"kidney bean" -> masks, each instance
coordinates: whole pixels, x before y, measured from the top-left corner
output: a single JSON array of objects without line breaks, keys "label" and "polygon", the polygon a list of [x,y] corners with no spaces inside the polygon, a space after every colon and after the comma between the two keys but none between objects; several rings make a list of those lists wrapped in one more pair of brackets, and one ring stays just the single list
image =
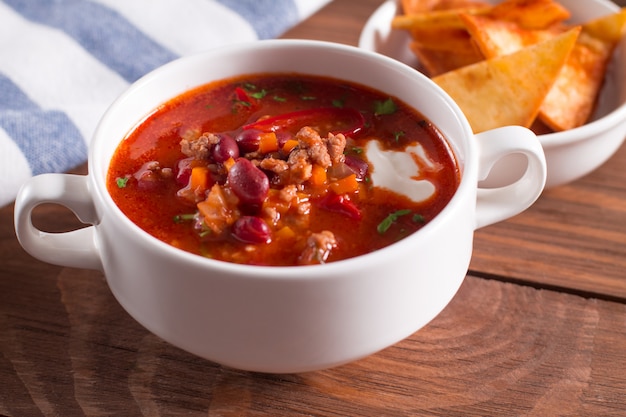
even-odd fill
[{"label": "kidney bean", "polygon": [[355,156],[351,155],[345,155],[345,163],[356,175],[359,180],[363,180],[367,175],[369,168],[368,163],[364,160]]},{"label": "kidney bean", "polygon": [[243,158],[239,158],[229,170],[227,181],[234,193],[244,205],[261,205],[268,195],[269,187],[269,180],[266,174],[258,168],[251,162],[247,159]]},{"label": "kidney bean", "polygon": [[234,237],[241,241],[254,244],[269,243],[271,240],[271,232],[269,227],[263,219],[255,216],[243,216],[236,220],[232,227],[232,233]]},{"label": "kidney bean", "polygon": [[254,152],[258,150],[260,141],[260,136],[263,132],[259,130],[255,129],[242,130],[235,139],[239,147],[240,153],[245,153]]},{"label": "kidney bean", "polygon": [[239,148],[237,143],[230,135],[226,134],[220,134],[218,143],[213,147],[212,152],[212,156],[214,161],[218,163],[222,163],[231,158],[235,159],[239,157]]},{"label": "kidney bean", "polygon": [[151,162],[144,163],[140,169],[136,172],[133,175],[137,181],[138,189],[145,191],[152,191],[157,189],[162,185],[161,176],[159,175],[160,169],[160,165],[158,161],[149,161]]},{"label": "kidney bean", "polygon": [[280,132],[276,132],[277,139],[279,147],[282,148],[287,141],[293,139],[293,134],[287,131],[278,131]]}]

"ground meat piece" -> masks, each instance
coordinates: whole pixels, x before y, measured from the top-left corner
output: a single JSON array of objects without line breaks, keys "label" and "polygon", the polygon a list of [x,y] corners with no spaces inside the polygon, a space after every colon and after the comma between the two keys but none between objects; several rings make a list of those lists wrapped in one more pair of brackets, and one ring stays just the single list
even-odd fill
[{"label": "ground meat piece", "polygon": [[279,221],[281,216],[276,207],[270,206],[263,206],[262,211],[264,219],[265,218],[267,222],[271,224],[276,225],[278,221]]},{"label": "ground meat piece", "polygon": [[265,170],[280,174],[285,172],[290,168],[287,162],[283,160],[270,157],[271,158],[266,158],[260,161],[259,167]]},{"label": "ground meat piece", "polygon": [[310,212],[311,207],[311,203],[308,201],[300,201],[296,208],[297,213],[303,216],[309,214]]},{"label": "ground meat piece", "polygon": [[344,152],[346,145],[346,139],[344,135],[340,133],[336,135],[329,133],[327,139],[325,140],[329,154],[333,164],[343,163],[345,159]]},{"label": "ground meat piece", "polygon": [[264,158],[264,154],[258,151],[253,151],[255,152],[249,152],[244,154],[243,157],[250,160],[257,165],[258,165],[258,161],[262,160]]},{"label": "ground meat piece", "polygon": [[311,177],[312,173],[312,165],[309,159],[307,151],[302,149],[296,149],[289,154],[288,162],[291,182],[296,184],[300,184],[306,181]]},{"label": "ground meat piece", "polygon": [[280,191],[278,196],[281,201],[289,203],[290,202],[297,198],[297,188],[295,185],[291,184],[286,186],[282,189]]},{"label": "ground meat piece", "polygon": [[219,142],[219,137],[212,133],[205,133],[195,139],[192,139],[185,137],[180,141],[181,150],[186,156],[201,160],[209,158],[211,147]]},{"label": "ground meat piece", "polygon": [[332,249],[337,246],[337,242],[333,233],[329,231],[324,231],[317,233],[313,233],[307,238],[306,247],[300,255],[298,259],[298,264],[301,265],[320,264],[325,262],[328,258]]},{"label": "ground meat piece", "polygon": [[325,168],[331,165],[331,158],[324,140],[320,136],[317,131],[310,127],[303,127],[296,135],[296,139],[298,140],[300,148],[306,150],[311,161]]}]

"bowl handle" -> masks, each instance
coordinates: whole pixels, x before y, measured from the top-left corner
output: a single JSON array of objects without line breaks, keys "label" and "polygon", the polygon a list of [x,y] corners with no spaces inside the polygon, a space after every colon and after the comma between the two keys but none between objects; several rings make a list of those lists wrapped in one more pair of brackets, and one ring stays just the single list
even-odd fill
[{"label": "bowl handle", "polygon": [[[476,229],[510,218],[520,213],[532,205],[541,194],[546,183],[547,173],[545,157],[542,146],[534,133],[529,129],[518,126],[506,126],[477,134],[474,138],[478,142],[479,154],[479,164],[476,215]],[[502,178],[491,179],[497,172],[491,172],[497,162],[506,163],[510,155],[520,155],[524,157],[525,166],[520,169],[520,174],[510,180],[504,180],[505,184],[500,184]],[[518,168],[514,162],[508,169],[510,173]],[[495,187],[485,186],[490,182],[499,184]]]},{"label": "bowl handle", "polygon": [[[89,189],[87,176],[66,174],[42,174],[32,178],[23,185],[18,194],[15,203],[14,221],[17,238],[24,249],[33,256],[48,263],[71,267],[102,270],[102,262],[97,248],[95,228],[94,224],[98,222],[97,215]],[[86,227],[71,231],[59,233],[50,233],[39,230],[32,224],[32,211],[39,205],[44,203],[51,203],[65,206],[73,212],[81,222],[93,225]]]}]

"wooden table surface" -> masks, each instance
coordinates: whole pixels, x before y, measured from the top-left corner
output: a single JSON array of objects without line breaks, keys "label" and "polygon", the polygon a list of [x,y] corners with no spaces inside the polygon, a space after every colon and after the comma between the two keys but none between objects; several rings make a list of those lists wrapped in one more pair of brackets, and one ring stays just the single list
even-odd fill
[{"label": "wooden table surface", "polygon": [[[165,343],[141,327],[120,308],[99,272],[58,267],[34,260],[21,249],[14,235],[11,205],[0,209],[0,415],[15,416],[304,416],[626,416],[626,145],[607,164],[581,180],[545,192],[530,210],[512,219],[477,231],[475,238],[475,252],[466,280],[449,306],[425,328],[398,344],[368,358],[332,370],[290,375],[267,375],[229,369],[194,356]],[[320,39],[356,45],[362,25],[382,0],[336,0],[284,37]],[[66,209],[45,205],[36,211],[35,222],[42,228],[55,232],[72,228],[78,223]]]}]

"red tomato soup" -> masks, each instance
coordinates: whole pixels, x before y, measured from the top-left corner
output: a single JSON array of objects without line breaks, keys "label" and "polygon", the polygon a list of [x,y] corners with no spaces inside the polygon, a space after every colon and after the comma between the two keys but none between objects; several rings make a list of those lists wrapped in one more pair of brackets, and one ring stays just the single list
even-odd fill
[{"label": "red tomato soup", "polygon": [[[214,82],[187,92],[163,104],[131,131],[120,144],[111,161],[107,179],[108,190],[119,208],[138,226],[158,239],[183,250],[210,258],[242,264],[284,266],[326,263],[362,255],[387,246],[417,231],[437,215],[449,201],[458,187],[460,175],[454,156],[440,132],[418,112],[398,100],[366,87],[329,78],[287,74],[259,74]],[[435,191],[420,202],[371,181],[376,168],[365,151],[371,140],[377,140],[383,152],[406,153],[407,148],[418,144],[427,156],[426,162],[416,160],[412,180],[429,181]]]}]

